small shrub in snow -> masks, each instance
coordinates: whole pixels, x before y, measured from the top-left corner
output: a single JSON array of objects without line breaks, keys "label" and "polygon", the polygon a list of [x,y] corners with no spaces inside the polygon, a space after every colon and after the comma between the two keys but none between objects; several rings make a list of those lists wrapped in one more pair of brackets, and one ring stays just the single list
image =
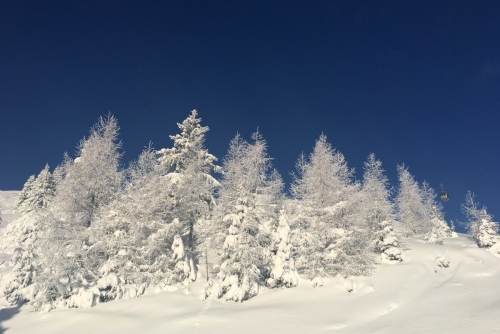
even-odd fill
[{"label": "small shrub in snow", "polygon": [[435,258],[435,263],[436,263],[438,267],[443,268],[448,268],[450,264],[450,262],[443,257],[441,256],[439,256]]}]

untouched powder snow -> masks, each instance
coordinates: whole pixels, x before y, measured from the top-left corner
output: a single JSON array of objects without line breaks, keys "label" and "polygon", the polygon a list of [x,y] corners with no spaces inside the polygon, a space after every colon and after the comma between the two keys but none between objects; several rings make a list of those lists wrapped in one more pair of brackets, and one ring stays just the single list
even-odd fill
[{"label": "untouched powder snow", "polygon": [[5,262],[10,259],[10,255],[5,253],[11,253],[13,250],[12,242],[11,238],[4,236],[4,230],[7,225],[14,220],[20,217],[20,214],[15,213],[14,210],[15,203],[20,192],[21,191],[0,191],[0,218],[1,216],[0,225],[0,276],[3,272],[2,268],[6,267],[5,266]]},{"label": "untouched powder snow", "polygon": [[[293,334],[314,333],[468,333],[500,333],[500,260],[487,250],[478,248],[468,236],[460,234],[457,238],[445,239],[443,245],[426,244],[419,238],[405,239],[405,261],[397,264],[380,264],[371,277],[330,278],[323,287],[313,288],[308,280],[299,280],[298,287],[287,289],[262,289],[258,296],[242,303],[228,302],[212,299],[201,301],[200,296],[205,284],[202,269],[196,282],[186,287],[172,291],[150,292],[141,298],[115,301],[98,305],[90,309],[55,310],[49,313],[32,313],[28,306],[9,308],[0,305],[0,333],[22,334],[26,333],[49,334],[118,333],[122,334],[143,333],[281,333]],[[10,269],[5,264],[0,270],[0,275]]]},{"label": "untouched powder snow", "polygon": [[14,212],[14,206],[20,191],[0,191],[0,216],[2,217],[2,221],[0,224],[0,229],[3,229],[7,224],[20,216],[20,215]]}]

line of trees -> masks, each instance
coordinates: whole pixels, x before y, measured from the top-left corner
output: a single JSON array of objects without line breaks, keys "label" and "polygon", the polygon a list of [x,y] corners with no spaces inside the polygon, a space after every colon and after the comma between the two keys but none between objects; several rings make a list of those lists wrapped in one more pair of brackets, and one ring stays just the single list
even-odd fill
[{"label": "line of trees", "polygon": [[[440,244],[444,238],[452,236],[435,192],[427,183],[418,184],[406,166],[398,166],[399,186],[396,193],[390,186],[381,162],[371,153],[365,161],[362,181],[356,181],[343,155],[329,144],[325,135],[321,135],[309,155],[302,154],[297,161],[289,196],[285,194],[283,181],[267,152],[267,143],[258,131],[247,141],[238,135],[230,142],[228,152],[219,167],[216,157],[209,153],[204,144],[208,127],[202,126],[197,111],[193,111],[178,127],[181,133],[171,136],[173,147],[155,150],[150,144],[127,169],[121,168],[122,149],[117,119],[110,115],[101,119],[91,128],[89,136],[80,141],[75,159],[65,155],[62,163],[51,173],[47,165],[38,175],[29,178],[19,196],[15,209],[23,216],[9,226],[6,233],[17,240],[10,281],[3,288],[3,296],[11,304],[29,302],[37,310],[49,310],[56,307],[88,307],[114,299],[140,296],[148,289],[161,289],[171,285],[186,284],[197,279],[197,268],[206,262],[208,282],[204,297],[213,297],[242,301],[257,295],[261,287],[292,287],[297,285],[299,276],[309,279],[314,286],[322,285],[324,277],[362,275],[369,275],[377,263],[403,261],[402,237],[420,234],[429,242]],[[480,208],[470,192],[464,205],[470,231],[480,247],[492,247],[497,241],[498,226],[484,208]],[[209,267],[207,257],[213,265]]]}]

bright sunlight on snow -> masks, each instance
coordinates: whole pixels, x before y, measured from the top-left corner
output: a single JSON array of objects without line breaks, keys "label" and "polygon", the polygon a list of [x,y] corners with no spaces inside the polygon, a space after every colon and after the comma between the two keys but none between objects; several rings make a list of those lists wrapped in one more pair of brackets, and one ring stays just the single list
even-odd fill
[{"label": "bright sunlight on snow", "polygon": [[[371,277],[331,278],[321,287],[313,288],[308,280],[301,279],[297,287],[289,289],[265,289],[256,297],[242,303],[226,302],[211,298],[201,301],[200,296],[205,286],[205,271],[200,267],[198,280],[191,285],[167,291],[149,291],[140,298],[119,300],[101,304],[89,309],[71,309],[55,310],[49,313],[32,312],[28,306],[10,308],[4,305],[0,311],[0,333],[31,334],[56,334],[119,333],[123,334],[148,333],[301,333],[496,333],[500,331],[500,292],[498,285],[500,278],[500,259],[494,256],[487,250],[479,248],[466,234],[444,240],[444,245],[427,244],[420,238],[405,238],[405,260],[396,264],[380,264]],[[2,209],[4,225],[9,222],[14,199],[18,192],[0,192],[0,205]],[[12,269],[3,256],[0,274],[5,275]]]}]

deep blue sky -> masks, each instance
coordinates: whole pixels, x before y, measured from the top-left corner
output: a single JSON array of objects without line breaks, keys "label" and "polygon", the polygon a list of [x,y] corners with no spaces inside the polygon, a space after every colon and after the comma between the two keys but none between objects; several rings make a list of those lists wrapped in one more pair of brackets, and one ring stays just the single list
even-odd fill
[{"label": "deep blue sky", "polygon": [[468,189],[475,191],[478,201],[500,216],[500,150],[500,1],[101,1],[19,1],[3,2],[0,10],[0,157],[0,190],[21,189],[29,175],[38,173],[47,162],[53,168],[61,162],[64,151],[74,154],[76,145],[100,116],[112,112],[119,120],[126,155],[124,164],[135,158],[151,140],[156,148],[171,147],[169,135],[178,133],[176,124],[188,116],[191,109],[198,109],[204,124],[210,127],[206,144],[211,152],[222,159],[233,136],[239,131],[246,139],[258,128],[267,140],[275,165],[287,181],[301,151],[309,153],[322,131],[360,175],[363,162],[371,151],[382,161],[392,184],[397,186],[396,165],[404,162],[418,181],[427,180],[437,191],[443,182],[453,199],[445,205],[448,219],[462,219],[458,208]]}]

